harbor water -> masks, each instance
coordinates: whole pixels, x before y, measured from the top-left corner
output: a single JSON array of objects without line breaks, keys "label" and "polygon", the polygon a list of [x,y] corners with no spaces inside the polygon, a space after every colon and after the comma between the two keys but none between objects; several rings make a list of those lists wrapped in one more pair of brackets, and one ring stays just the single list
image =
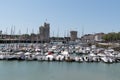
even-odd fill
[{"label": "harbor water", "polygon": [[99,63],[90,63],[84,62],[86,63],[69,62],[48,62],[32,61],[0,61],[0,80],[119,80],[120,78],[120,63],[106,64],[101,62]]}]

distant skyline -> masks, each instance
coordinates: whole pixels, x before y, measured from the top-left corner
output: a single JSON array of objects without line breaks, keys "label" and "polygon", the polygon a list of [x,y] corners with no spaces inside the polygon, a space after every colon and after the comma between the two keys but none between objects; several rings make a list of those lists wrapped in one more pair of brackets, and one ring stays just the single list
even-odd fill
[{"label": "distant skyline", "polygon": [[5,33],[7,28],[7,33],[11,34],[10,33],[12,25],[13,26],[15,26],[15,33],[18,34],[21,29],[21,33],[23,34],[27,33],[27,27],[28,29],[28,33],[33,33],[31,32],[37,33],[39,29],[40,26],[44,24],[44,22],[46,22],[50,23],[50,34],[52,37],[54,33],[54,36],[62,36],[66,35],[67,37],[67,32],[71,31],[69,30],[74,30],[78,31],[78,36],[81,36],[82,34],[83,28],[84,30],[84,34],[89,34],[102,32],[106,33],[114,31],[115,32],[119,32],[120,30],[120,0],[0,0],[0,30],[2,30],[4,34]]}]

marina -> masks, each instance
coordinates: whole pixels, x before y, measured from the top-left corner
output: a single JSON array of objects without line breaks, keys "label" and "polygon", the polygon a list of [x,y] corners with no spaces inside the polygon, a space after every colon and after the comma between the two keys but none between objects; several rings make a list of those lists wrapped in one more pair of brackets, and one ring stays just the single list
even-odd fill
[{"label": "marina", "polygon": [[0,0],[0,80],[120,80],[120,0]]},{"label": "marina", "polygon": [[97,63],[101,62],[108,63],[119,63],[120,61],[120,52],[113,50],[115,49],[109,48],[108,49],[102,48],[98,48],[94,45],[88,47],[84,47],[80,45],[82,44],[70,44],[56,43],[52,44],[54,43],[37,44],[22,44],[24,43],[18,44],[14,44],[15,43],[11,44],[4,44],[2,45],[1,43],[0,56],[0,60],[4,60],[8,61],[10,60],[27,61],[45,61],[62,62],[78,62],[80,63],[85,62],[89,62],[93,63],[93,62]]}]

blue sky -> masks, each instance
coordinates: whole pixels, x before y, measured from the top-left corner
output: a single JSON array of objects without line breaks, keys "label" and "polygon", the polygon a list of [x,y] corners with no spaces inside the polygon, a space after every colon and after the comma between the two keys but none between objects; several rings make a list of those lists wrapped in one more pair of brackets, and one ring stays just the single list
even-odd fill
[{"label": "blue sky", "polygon": [[30,34],[33,30],[34,28],[34,32],[37,33],[39,29],[39,26],[43,25],[47,18],[47,22],[49,22],[51,27],[51,35],[52,37],[54,32],[54,36],[58,36],[56,35],[59,34],[59,36],[63,36],[67,34],[70,30],[77,30],[78,32],[79,37],[82,33],[83,27],[84,29],[84,34],[90,33],[105,32],[105,33],[112,32],[112,31],[119,32],[120,30],[120,0],[0,0],[0,30],[2,30],[4,34],[5,33],[7,28],[7,33],[10,33],[10,30],[12,26],[15,26],[16,31],[14,32],[17,34],[18,34],[20,29],[22,34],[23,34],[27,32],[27,27]]}]

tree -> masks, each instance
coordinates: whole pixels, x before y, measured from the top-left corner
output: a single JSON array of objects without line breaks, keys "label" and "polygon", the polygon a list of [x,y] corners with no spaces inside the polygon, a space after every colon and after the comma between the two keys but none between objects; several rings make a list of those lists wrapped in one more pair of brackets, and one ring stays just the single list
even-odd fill
[{"label": "tree", "polygon": [[29,39],[30,37],[30,35],[28,34],[22,34],[22,38],[25,39]]},{"label": "tree", "polygon": [[118,40],[120,40],[120,31],[118,34]]},{"label": "tree", "polygon": [[103,38],[105,41],[116,41],[120,40],[120,32],[118,33],[109,33],[104,35]]}]

